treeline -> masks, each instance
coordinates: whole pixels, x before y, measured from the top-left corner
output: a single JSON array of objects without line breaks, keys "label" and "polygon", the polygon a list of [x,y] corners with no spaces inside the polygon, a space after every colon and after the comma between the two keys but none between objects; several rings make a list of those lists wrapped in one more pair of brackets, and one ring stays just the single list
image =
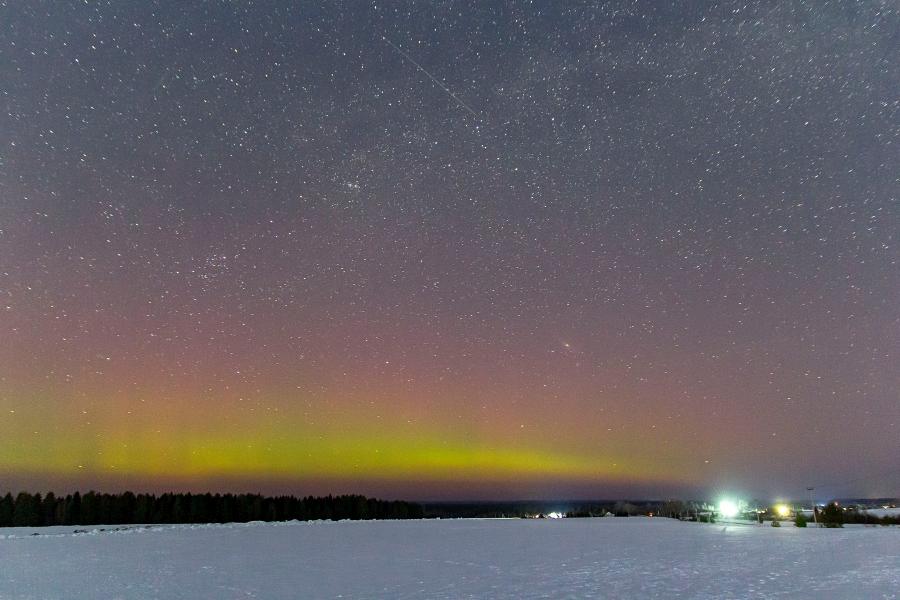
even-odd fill
[{"label": "treeline", "polygon": [[22,492],[15,496],[8,493],[0,499],[0,526],[26,526],[183,523],[218,523],[255,521],[401,519],[423,518],[424,512],[420,505],[403,501],[385,501],[354,495],[297,498],[293,496],[266,497],[254,494],[214,494],[166,493],[161,495],[125,493],[118,494],[92,493],[77,493],[57,497],[51,492],[45,495]]},{"label": "treeline", "polygon": [[881,525],[900,525],[900,515],[889,515],[881,516],[871,515],[863,511],[859,512],[853,511],[847,511],[843,516],[841,523],[854,524]]},{"label": "treeline", "polygon": [[546,513],[560,509],[551,507],[553,505],[537,502],[436,502],[423,504],[427,517],[444,519],[457,518],[515,518],[533,516],[539,513]]},{"label": "treeline", "polygon": [[833,502],[820,509],[816,509],[818,521],[828,527],[841,527],[845,524],[888,525],[900,525],[900,515],[886,515],[882,517],[870,514],[864,509],[858,509],[855,507],[842,508],[837,502]]},{"label": "treeline", "polygon": [[561,513],[570,518],[585,517],[601,517],[610,514],[617,516],[633,516],[657,514],[662,503],[653,501],[600,501],[590,503],[577,501],[544,502],[536,501],[502,502],[433,502],[424,504],[426,517],[435,518],[529,518],[556,512]]}]

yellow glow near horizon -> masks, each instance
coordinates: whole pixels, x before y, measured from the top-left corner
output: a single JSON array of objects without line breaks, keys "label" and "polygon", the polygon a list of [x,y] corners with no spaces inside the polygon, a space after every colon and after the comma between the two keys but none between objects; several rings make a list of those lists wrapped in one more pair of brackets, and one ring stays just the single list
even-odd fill
[{"label": "yellow glow near horizon", "polygon": [[144,392],[111,397],[97,393],[49,414],[44,408],[48,401],[14,402],[25,393],[10,394],[0,400],[0,437],[0,467],[8,472],[55,475],[73,477],[116,476],[152,479],[204,480],[208,478],[294,480],[325,478],[348,481],[365,479],[451,481],[565,480],[572,482],[690,482],[681,470],[671,468],[677,451],[664,458],[649,450],[643,451],[625,431],[588,445],[557,437],[534,435],[518,435],[519,427],[481,429],[470,424],[434,419],[427,423],[395,418],[367,418],[367,404],[344,399],[295,402],[293,406],[278,405],[277,399],[264,398],[267,405],[281,410],[244,410],[241,406],[225,405],[208,412],[185,392],[169,396],[164,409],[141,402]]},{"label": "yellow glow near horizon", "polygon": [[137,427],[114,433],[97,434],[89,430],[73,431],[65,435],[39,439],[20,434],[0,447],[0,467],[10,470],[65,474],[114,474],[156,477],[245,477],[250,476],[298,479],[314,477],[355,478],[404,478],[498,480],[535,477],[562,478],[581,481],[600,480],[650,481],[664,479],[666,474],[661,467],[646,459],[617,456],[585,456],[543,448],[510,444],[495,444],[459,437],[442,436],[437,432],[417,432],[365,431],[360,427],[315,432],[300,426],[259,424],[236,431],[232,427],[182,430]]}]

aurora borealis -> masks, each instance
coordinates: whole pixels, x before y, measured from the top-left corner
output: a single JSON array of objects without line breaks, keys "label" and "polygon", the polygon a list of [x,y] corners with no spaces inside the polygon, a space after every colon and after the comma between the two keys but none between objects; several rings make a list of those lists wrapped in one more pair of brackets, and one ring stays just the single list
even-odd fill
[{"label": "aurora borealis", "polygon": [[829,483],[834,493],[900,494],[900,384],[900,123],[898,119],[897,8],[886,2],[604,2],[574,6],[566,2],[270,2],[0,2],[0,488],[261,490],[297,493],[373,493],[414,499],[653,496],[724,489],[802,497],[807,484]]}]

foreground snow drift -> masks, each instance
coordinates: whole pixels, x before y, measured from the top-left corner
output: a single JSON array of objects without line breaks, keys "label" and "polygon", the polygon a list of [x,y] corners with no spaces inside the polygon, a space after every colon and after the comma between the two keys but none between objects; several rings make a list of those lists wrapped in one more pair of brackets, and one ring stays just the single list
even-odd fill
[{"label": "foreground snow drift", "polygon": [[620,519],[399,521],[384,522],[292,523],[138,527],[115,531],[71,533],[76,528],[0,529],[0,598],[275,598],[597,598],[760,598],[776,596],[795,598],[896,598],[900,587],[900,528],[857,528],[838,530],[707,525],[659,519]]}]

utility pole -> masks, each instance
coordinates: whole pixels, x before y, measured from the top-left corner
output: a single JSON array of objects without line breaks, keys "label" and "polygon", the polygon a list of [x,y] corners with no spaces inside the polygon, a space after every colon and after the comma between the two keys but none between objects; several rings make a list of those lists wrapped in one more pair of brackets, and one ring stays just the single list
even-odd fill
[{"label": "utility pole", "polygon": [[807,487],[807,491],[809,492],[809,497],[813,514],[815,526],[818,527],[817,513],[813,499],[813,493],[814,487]]}]

